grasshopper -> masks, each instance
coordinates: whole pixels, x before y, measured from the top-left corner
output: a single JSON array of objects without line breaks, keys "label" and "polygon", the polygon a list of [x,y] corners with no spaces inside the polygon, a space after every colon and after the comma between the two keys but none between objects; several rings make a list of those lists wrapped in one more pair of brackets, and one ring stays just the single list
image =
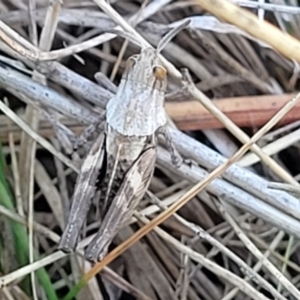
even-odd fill
[{"label": "grasshopper", "polygon": [[125,70],[115,96],[108,103],[106,109],[106,130],[98,136],[83,162],[76,184],[70,213],[67,225],[60,240],[59,249],[65,252],[72,252],[76,248],[80,231],[86,218],[93,198],[96,192],[96,186],[98,179],[100,194],[99,200],[102,221],[98,232],[85,251],[85,258],[92,262],[101,261],[108,252],[108,248],[116,234],[130,219],[135,209],[147,190],[154,172],[156,156],[156,134],[163,134],[167,142],[167,146],[170,150],[173,163],[179,166],[181,162],[181,158],[174,147],[166,126],[167,121],[164,106],[164,100],[167,83],[167,72],[159,58],[159,53],[174,35],[187,26],[190,22],[185,22],[178,27],[173,29],[163,37],[158,45],[157,49],[147,48],[142,49],[140,54],[131,56],[127,61]]}]

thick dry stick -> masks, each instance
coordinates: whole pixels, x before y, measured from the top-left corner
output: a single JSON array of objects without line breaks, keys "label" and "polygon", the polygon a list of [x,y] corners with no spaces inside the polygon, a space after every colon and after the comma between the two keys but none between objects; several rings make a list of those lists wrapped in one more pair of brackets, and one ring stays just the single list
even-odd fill
[{"label": "thick dry stick", "polygon": [[[250,96],[227,98],[212,100],[213,104],[219,109],[239,127],[259,127],[263,125],[288,101],[296,95],[293,94],[285,94],[281,95]],[[181,102],[167,102],[165,106],[167,113],[177,126],[179,130],[200,130],[207,129],[224,128],[224,124],[218,120],[197,101],[192,99]],[[10,132],[14,132],[14,141],[19,141],[21,130],[17,125],[10,124],[6,116],[2,115],[0,118],[0,138],[4,144],[8,142],[8,136]],[[59,121],[78,135],[83,131],[85,127],[80,121],[64,117]],[[276,126],[292,123],[299,120],[300,110],[300,104],[297,104]],[[49,121],[42,119],[40,123],[39,134],[45,138],[53,137],[54,133],[53,128]]]},{"label": "thick dry stick", "polygon": [[300,63],[300,41],[271,24],[263,20],[259,20],[257,16],[244,9],[243,9],[227,0],[197,0],[196,2],[203,8],[222,20],[235,25],[255,37],[267,43],[279,52],[288,58],[293,59]]}]

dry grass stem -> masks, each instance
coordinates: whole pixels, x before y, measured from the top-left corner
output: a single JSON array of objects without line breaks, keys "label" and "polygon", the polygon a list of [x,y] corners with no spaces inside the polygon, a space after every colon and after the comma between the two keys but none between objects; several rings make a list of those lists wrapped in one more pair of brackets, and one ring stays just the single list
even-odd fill
[{"label": "dry grass stem", "polygon": [[300,63],[300,42],[292,36],[285,33],[271,24],[267,22],[261,21],[253,14],[241,8],[227,0],[224,1],[220,0],[207,1],[203,0],[197,0],[197,2],[200,6],[213,14],[223,20],[235,25],[240,28],[247,32],[253,36],[271,45],[275,49],[290,59],[294,59]]},{"label": "dry grass stem", "polygon": [[51,143],[50,143],[45,139],[40,136],[35,132],[11,110],[4,104],[0,101],[0,109],[12,120],[21,127],[23,131],[24,131],[35,140],[45,148],[51,153],[57,157],[69,167],[78,173],[78,169],[74,166],[73,162],[60,153],[53,147]]}]

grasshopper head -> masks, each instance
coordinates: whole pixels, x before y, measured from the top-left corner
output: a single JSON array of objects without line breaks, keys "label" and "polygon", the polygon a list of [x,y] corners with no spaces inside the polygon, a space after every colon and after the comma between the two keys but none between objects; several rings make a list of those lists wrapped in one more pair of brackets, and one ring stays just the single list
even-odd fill
[{"label": "grasshopper head", "polygon": [[[167,71],[159,57],[159,54],[173,37],[179,32],[190,24],[190,20],[187,19],[176,27],[171,30],[162,38],[158,44],[157,49],[154,49],[150,47],[142,48],[140,54],[131,56],[127,61],[126,69],[123,75],[123,79],[132,82],[139,83],[148,87],[150,86],[153,90],[157,90],[165,92],[167,83]],[[137,40],[134,37],[133,40]]]},{"label": "grasshopper head", "polygon": [[167,72],[159,58],[157,51],[151,48],[145,48],[141,50],[140,54],[131,56],[127,61],[126,65],[126,69],[123,75],[123,78],[129,81],[136,82],[152,87],[152,88],[165,91],[167,83]]}]

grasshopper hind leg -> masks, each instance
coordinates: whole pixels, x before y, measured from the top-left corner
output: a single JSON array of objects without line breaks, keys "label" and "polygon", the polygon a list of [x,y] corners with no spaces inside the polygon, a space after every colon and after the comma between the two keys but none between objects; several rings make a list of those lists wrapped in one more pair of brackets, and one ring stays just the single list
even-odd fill
[{"label": "grasshopper hind leg", "polygon": [[71,209],[69,216],[67,225],[64,231],[59,244],[58,249],[68,253],[74,251],[76,247],[81,229],[89,211],[91,203],[96,191],[96,184],[100,175],[105,156],[104,145],[105,136],[101,134],[94,143],[82,164],[80,172],[75,187]]},{"label": "grasshopper hind leg", "polygon": [[86,218],[88,212],[90,207],[91,201],[91,199],[89,202],[85,203],[79,207],[78,207],[80,212],[80,216],[75,217],[71,216],[70,217],[68,221],[68,224],[64,231],[59,244],[58,249],[61,250],[66,253],[70,253],[74,251],[75,251],[79,238],[80,231]]}]

